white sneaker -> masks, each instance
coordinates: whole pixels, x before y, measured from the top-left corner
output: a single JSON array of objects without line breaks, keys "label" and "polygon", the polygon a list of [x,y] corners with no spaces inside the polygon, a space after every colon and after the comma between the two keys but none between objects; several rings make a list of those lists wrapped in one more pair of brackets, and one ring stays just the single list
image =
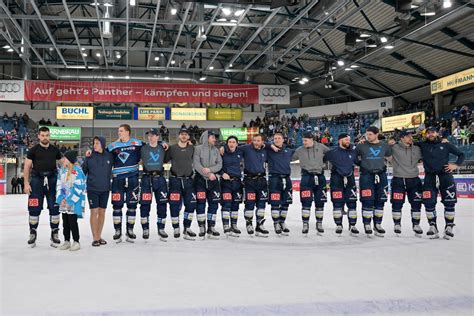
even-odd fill
[{"label": "white sneaker", "polygon": [[71,245],[69,241],[65,241],[59,248],[61,250],[67,250],[71,248]]},{"label": "white sneaker", "polygon": [[72,251],[76,251],[80,249],[80,243],[78,242],[73,242],[73,243],[69,250]]}]

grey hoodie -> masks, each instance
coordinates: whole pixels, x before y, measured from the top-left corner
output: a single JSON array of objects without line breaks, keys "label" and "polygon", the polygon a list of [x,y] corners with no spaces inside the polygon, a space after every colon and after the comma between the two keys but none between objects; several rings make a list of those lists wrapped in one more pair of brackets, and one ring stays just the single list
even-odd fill
[{"label": "grey hoodie", "polygon": [[320,143],[314,142],[313,146],[309,148],[306,148],[303,146],[298,147],[295,152],[293,156],[293,160],[299,160],[301,169],[307,171],[305,172],[321,174],[323,170],[324,165],[323,161],[324,155],[329,149],[328,147]]},{"label": "grey hoodie", "polygon": [[413,178],[418,177],[419,173],[418,166],[417,168],[418,163],[422,158],[421,151],[420,147],[412,145],[413,146],[407,146],[401,142],[400,142],[392,146],[392,157],[393,173],[394,177],[407,178]]},{"label": "grey hoodie", "polygon": [[208,176],[203,174],[202,171],[203,168],[209,168],[212,173],[216,174],[221,170],[222,166],[222,159],[219,150],[214,146],[210,146],[208,142],[208,131],[205,131],[201,136],[200,140],[201,144],[195,147],[193,159],[193,165],[195,170],[202,176],[206,179],[208,179]]}]

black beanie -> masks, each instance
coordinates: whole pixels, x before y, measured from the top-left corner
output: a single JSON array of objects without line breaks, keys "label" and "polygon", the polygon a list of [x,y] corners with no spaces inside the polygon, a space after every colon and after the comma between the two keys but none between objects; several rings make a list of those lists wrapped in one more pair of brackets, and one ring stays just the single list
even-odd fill
[{"label": "black beanie", "polygon": [[340,135],[339,133],[338,140],[345,138],[349,136],[349,134],[345,133],[341,133]]},{"label": "black beanie", "polygon": [[69,151],[65,153],[64,156],[67,159],[73,164],[77,162],[78,152],[76,151]]}]

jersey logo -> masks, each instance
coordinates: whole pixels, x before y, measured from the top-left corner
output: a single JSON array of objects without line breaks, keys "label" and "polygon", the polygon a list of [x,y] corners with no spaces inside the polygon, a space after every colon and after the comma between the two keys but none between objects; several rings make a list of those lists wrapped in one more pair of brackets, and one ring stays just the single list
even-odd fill
[{"label": "jersey logo", "polygon": [[180,201],[180,193],[170,193],[170,200],[173,201]]},{"label": "jersey logo", "polygon": [[122,153],[118,154],[118,157],[122,163],[125,163],[129,157],[130,155],[129,153],[125,152],[120,152]]},{"label": "jersey logo", "polygon": [[279,201],[280,199],[280,193],[271,193],[270,199],[273,201]]},{"label": "jersey logo", "polygon": [[38,207],[39,205],[39,199],[37,198],[30,198],[28,201],[28,206],[31,207]]},{"label": "jersey logo", "polygon": [[342,199],[343,197],[342,191],[332,191],[332,198],[335,199]]},{"label": "jersey logo", "polygon": [[247,192],[247,200],[253,201],[256,200],[256,193],[249,192],[248,194]]},{"label": "jersey logo", "polygon": [[369,147],[369,149],[373,157],[379,157],[379,156],[381,152],[381,150],[380,149],[376,150],[371,147]]},{"label": "jersey logo", "polygon": [[153,152],[149,152],[150,156],[149,160],[154,160],[152,161],[156,162],[158,161],[160,157],[160,153],[159,152],[155,154]]},{"label": "jersey logo", "polygon": [[310,198],[311,196],[311,191],[309,190],[303,190],[305,191],[301,191],[301,198]]},{"label": "jersey logo", "polygon": [[226,192],[222,194],[222,197],[224,201],[228,201],[232,200],[232,194],[228,192]]},{"label": "jersey logo", "polygon": [[361,196],[364,197],[371,197],[372,195],[372,190],[370,189],[366,189],[361,191]]},{"label": "jersey logo", "polygon": [[145,201],[151,201],[152,199],[152,194],[150,193],[142,193],[142,200]]},{"label": "jersey logo", "polygon": [[394,192],[393,195],[393,199],[396,200],[404,200],[404,194],[399,192]]},{"label": "jersey logo", "polygon": [[206,192],[200,191],[198,191],[197,194],[197,199],[206,199]]},{"label": "jersey logo", "polygon": [[120,201],[121,199],[121,194],[119,193],[112,193],[112,201]]},{"label": "jersey logo", "polygon": [[431,191],[423,191],[423,198],[426,199],[430,199],[432,196]]}]

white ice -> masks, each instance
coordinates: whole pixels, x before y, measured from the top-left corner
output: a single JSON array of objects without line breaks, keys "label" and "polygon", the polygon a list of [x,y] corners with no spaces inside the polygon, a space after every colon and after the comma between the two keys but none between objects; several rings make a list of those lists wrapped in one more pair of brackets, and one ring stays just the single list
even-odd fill
[{"label": "white ice", "polygon": [[[302,237],[300,203],[296,202],[290,209],[288,222],[291,233],[289,237],[276,237],[273,233],[270,213],[267,207],[267,227],[271,232],[269,238],[249,237],[244,231],[241,237],[191,241],[170,239],[167,243],[158,240],[155,225],[151,225],[153,235],[149,242],[142,241],[140,222],[136,223],[137,240],[135,244],[126,243],[114,244],[111,237],[113,229],[110,207],[107,211],[104,235],[110,244],[96,248],[92,248],[88,209],[80,224],[82,250],[77,252],[61,251],[49,246],[48,210],[42,211],[36,249],[27,248],[26,241],[28,237],[26,195],[0,196],[1,266],[0,315],[157,315],[277,315],[378,314],[403,315],[473,315],[474,302],[473,281],[473,225],[474,209],[473,200],[461,199],[457,206],[455,236],[452,240],[419,238],[412,234],[408,205],[403,210],[403,234],[399,237],[394,235],[389,203],[385,209],[384,226],[387,231],[385,238],[360,236],[356,238],[348,235],[346,219],[343,237],[335,236],[330,203],[325,206],[324,236],[316,236],[313,210],[310,236]],[[439,227],[444,228],[441,205],[438,205]],[[425,233],[428,227],[424,213],[421,223]],[[244,230],[243,214],[240,214],[239,227]],[[358,229],[362,231],[359,207]],[[168,217],[167,230],[171,235],[171,225]],[[222,233],[222,225],[218,220],[218,228]],[[157,219],[153,213],[152,223]]]}]

